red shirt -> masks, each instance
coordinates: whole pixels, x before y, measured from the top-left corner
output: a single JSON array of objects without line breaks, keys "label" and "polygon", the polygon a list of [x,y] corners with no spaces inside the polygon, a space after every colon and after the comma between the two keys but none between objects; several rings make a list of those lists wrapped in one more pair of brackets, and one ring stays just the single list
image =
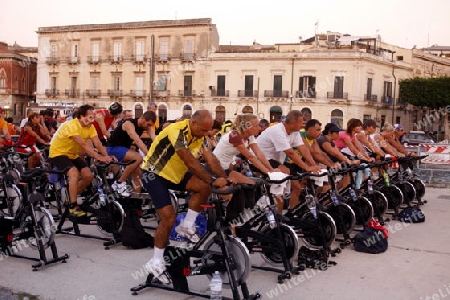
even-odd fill
[{"label": "red shirt", "polygon": [[[110,115],[108,110],[104,109],[106,110],[100,110],[96,111],[96,115],[98,114],[102,114],[104,117],[104,121],[106,129],[107,131],[115,119],[115,118]],[[97,121],[95,120],[93,124],[97,132],[99,139],[103,139],[105,138],[99,125]]]}]

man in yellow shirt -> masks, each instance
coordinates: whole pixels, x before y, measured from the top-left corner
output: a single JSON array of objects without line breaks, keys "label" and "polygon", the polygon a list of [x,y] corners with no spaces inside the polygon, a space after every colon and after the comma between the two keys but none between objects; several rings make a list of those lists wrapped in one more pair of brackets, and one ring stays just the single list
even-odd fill
[{"label": "man in yellow shirt", "polygon": [[[212,185],[222,187],[227,184],[227,175],[208,147],[203,147],[205,135],[212,129],[213,121],[211,113],[206,110],[197,110],[192,116],[192,118],[171,124],[158,134],[142,164],[143,174],[143,185],[149,194],[160,218],[158,226],[155,232],[154,256],[144,267],[162,282],[168,284],[170,280],[166,273],[166,268],[164,260],[164,249],[168,245],[170,232],[176,218],[176,214],[171,203],[169,189],[191,191],[192,195],[189,201],[189,208],[185,218],[176,229],[177,233],[188,238],[195,243],[199,238],[196,233],[195,220],[201,210],[201,205],[205,203],[210,194]],[[197,158],[201,154],[212,172],[208,172]]]},{"label": "man in yellow shirt", "polygon": [[[82,216],[86,214],[77,207],[77,195],[83,191],[93,180],[93,175],[85,160],[80,157],[80,150],[97,160],[108,163],[114,158],[108,156],[106,150],[101,143],[97,135],[97,133],[93,125],[95,118],[94,108],[89,105],[84,105],[79,107],[77,118],[66,122],[56,131],[52,139],[49,151],[50,160],[53,166],[60,170],[64,169],[68,166],[71,167],[67,173],[69,181],[69,196],[71,204],[70,213],[78,217]],[[88,139],[92,140],[93,144],[99,153],[96,152],[87,142]]]}]

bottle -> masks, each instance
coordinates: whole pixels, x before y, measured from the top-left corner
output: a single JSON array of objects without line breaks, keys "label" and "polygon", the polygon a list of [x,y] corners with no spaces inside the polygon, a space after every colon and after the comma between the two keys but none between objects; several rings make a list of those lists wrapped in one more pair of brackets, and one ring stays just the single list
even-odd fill
[{"label": "bottle", "polygon": [[389,174],[386,172],[384,172],[383,175],[384,181],[386,186],[388,187],[392,186],[391,185],[389,178]]},{"label": "bottle", "polygon": [[356,188],[359,189],[361,185],[362,181],[363,170],[362,172],[362,170],[358,170],[357,173],[355,181]]},{"label": "bottle", "polygon": [[265,209],[265,213],[268,221],[269,221],[270,228],[272,228],[272,229],[276,227],[276,225],[275,218],[273,213],[269,207],[266,207]]},{"label": "bottle", "polygon": [[306,202],[309,209],[315,220],[316,219],[317,221],[317,212],[316,203],[313,195],[309,194],[304,198],[306,198]]},{"label": "bottle", "polygon": [[408,169],[407,167],[405,171],[408,176],[410,176],[414,173],[412,171],[408,166]]},{"label": "bottle", "polygon": [[102,186],[100,185],[101,184],[97,185],[97,188],[99,197],[99,201],[101,206],[105,206],[106,204],[106,198],[104,193],[103,190]]},{"label": "bottle", "polygon": [[210,284],[210,288],[211,292],[210,299],[215,299],[217,300],[222,299],[222,280],[218,271],[215,271],[215,273],[212,278]]},{"label": "bottle", "polygon": [[339,200],[334,190],[330,190],[330,197],[332,201],[335,205],[339,205]]},{"label": "bottle", "polygon": [[368,193],[371,194],[373,193],[373,183],[371,179],[368,179]]},{"label": "bottle", "polygon": [[248,162],[243,162],[242,166],[243,165],[244,174],[248,177],[252,177],[253,175],[250,169]]},{"label": "bottle", "polygon": [[349,193],[352,200],[355,201],[357,200],[357,196],[354,189],[353,188],[349,188]]}]

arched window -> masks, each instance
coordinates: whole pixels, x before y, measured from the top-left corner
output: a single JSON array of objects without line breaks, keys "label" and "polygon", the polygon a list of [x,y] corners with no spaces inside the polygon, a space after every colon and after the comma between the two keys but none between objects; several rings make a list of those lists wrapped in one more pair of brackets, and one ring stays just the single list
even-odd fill
[{"label": "arched window", "polygon": [[216,109],[216,117],[215,119],[221,123],[225,122],[226,110],[225,106],[217,106]]},{"label": "arched window", "polygon": [[159,104],[158,107],[158,112],[159,124],[162,124],[166,122],[167,120],[167,106],[164,104]]},{"label": "arched window", "polygon": [[303,108],[301,111],[302,114],[305,121],[305,123],[312,119],[312,113],[310,109],[308,108]]},{"label": "arched window", "polygon": [[253,109],[252,107],[247,105],[248,106],[244,106],[242,109],[242,113],[245,114],[253,114]]},{"label": "arched window", "polygon": [[336,109],[331,112],[331,123],[337,124],[340,128],[343,128],[343,113],[340,109]]},{"label": "arched window", "polygon": [[185,117],[191,118],[192,114],[192,106],[188,104],[187,104],[183,106],[183,109],[182,116]]},{"label": "arched window", "polygon": [[271,123],[275,122],[279,122],[282,114],[282,110],[280,106],[272,106],[270,109],[270,118],[269,122]]},{"label": "arched window", "polygon": [[143,106],[139,104],[136,104],[135,107],[135,113],[134,111],[135,118],[138,118],[142,116],[143,112]]}]

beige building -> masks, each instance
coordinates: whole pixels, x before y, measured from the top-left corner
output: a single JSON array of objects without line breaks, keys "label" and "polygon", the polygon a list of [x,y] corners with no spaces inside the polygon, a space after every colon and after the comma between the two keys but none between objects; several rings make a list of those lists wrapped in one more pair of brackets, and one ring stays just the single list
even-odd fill
[{"label": "beige building", "polygon": [[323,123],[334,121],[344,127],[349,118],[372,118],[381,123],[387,122],[402,123],[409,129],[421,115],[402,101],[398,85],[400,80],[416,76],[450,75],[450,60],[418,49],[406,49],[383,43],[380,37],[359,37],[330,32],[293,44],[260,45],[256,42],[249,46],[219,46],[219,37],[216,26],[211,19],[188,20],[156,21],[95,25],[77,25],[39,28],[39,55],[37,89],[37,99],[40,104],[64,108],[85,103],[104,108],[114,101],[119,101],[127,108],[140,115],[149,102],[157,102],[159,109],[159,115],[162,120],[176,118],[201,108],[210,109],[218,120],[233,119],[235,115],[244,111],[256,114],[273,122],[293,108],[302,110],[307,118],[317,118]]}]

